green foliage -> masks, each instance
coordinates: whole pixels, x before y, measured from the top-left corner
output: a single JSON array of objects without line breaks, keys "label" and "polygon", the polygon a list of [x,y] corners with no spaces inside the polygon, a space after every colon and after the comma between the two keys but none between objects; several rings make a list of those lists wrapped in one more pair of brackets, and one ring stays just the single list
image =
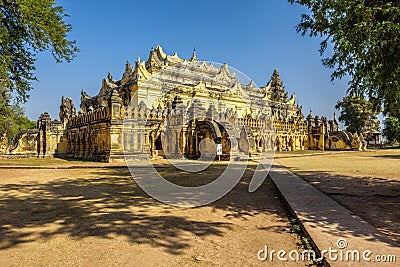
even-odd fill
[{"label": "green foliage", "polygon": [[0,0],[0,133],[6,133],[10,140],[19,130],[35,128],[37,123],[31,121],[25,116],[20,104],[24,102],[28,99],[32,81],[36,80],[34,73],[35,67],[34,65],[37,53],[45,51],[49,51],[55,59],[57,63],[64,61],[70,62],[75,56],[78,51],[74,41],[67,40],[67,34],[72,30],[71,25],[64,21],[66,15],[62,7],[56,5],[56,0]]},{"label": "green foliage", "polygon": [[383,132],[388,142],[393,144],[394,143],[399,142],[400,144],[400,122],[399,118],[395,117],[389,117],[385,119],[384,123],[384,127]]},{"label": "green foliage", "polygon": [[363,96],[345,96],[342,100],[337,102],[335,108],[341,110],[339,121],[344,122],[347,131],[353,133],[361,133],[365,134],[371,131],[379,131],[380,126],[377,117],[378,111],[374,109],[374,105]]},{"label": "green foliage", "polygon": [[25,102],[29,96],[28,93],[31,88],[31,81],[37,80],[33,73],[35,69],[35,58],[38,52],[49,51],[57,62],[67,61],[68,62],[73,59],[78,51],[74,41],[67,40],[67,35],[71,30],[71,25],[63,21],[66,16],[63,8],[56,5],[56,0],[0,0],[0,88],[4,91],[10,92],[17,102]]},{"label": "green foliage", "polygon": [[324,38],[319,46],[321,55],[332,47],[333,55],[322,60],[323,65],[334,70],[331,76],[332,80],[349,75],[351,78],[348,91],[351,95],[367,94],[372,102],[377,106],[384,105],[384,113],[400,117],[400,1],[368,0],[348,0],[336,1],[314,0],[289,0],[290,3],[297,3],[308,8],[309,12],[301,16],[301,21],[296,30],[304,35],[317,36]]},{"label": "green foliage", "polygon": [[24,117],[24,112],[22,108],[17,103],[13,104],[10,104],[10,94],[4,93],[4,92],[0,94],[0,135],[6,133],[9,143],[14,135],[21,130],[32,129],[37,128],[37,123],[29,120],[25,115]]}]

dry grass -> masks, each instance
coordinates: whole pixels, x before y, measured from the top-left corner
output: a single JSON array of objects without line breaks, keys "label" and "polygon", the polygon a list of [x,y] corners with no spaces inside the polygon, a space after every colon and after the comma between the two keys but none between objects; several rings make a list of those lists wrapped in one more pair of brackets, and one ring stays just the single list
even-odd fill
[{"label": "dry grass", "polygon": [[303,156],[277,159],[277,161],[321,190],[350,210],[361,217],[386,234],[395,241],[400,242],[400,149],[387,149],[362,152],[347,152],[322,155]]}]

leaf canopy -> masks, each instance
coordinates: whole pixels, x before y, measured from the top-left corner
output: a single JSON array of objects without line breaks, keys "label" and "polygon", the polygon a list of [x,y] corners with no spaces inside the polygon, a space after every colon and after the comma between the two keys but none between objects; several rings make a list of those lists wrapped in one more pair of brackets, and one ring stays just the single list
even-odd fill
[{"label": "leaf canopy", "polygon": [[309,12],[301,15],[301,21],[297,27],[297,31],[304,35],[323,37],[319,49],[321,56],[332,50],[332,54],[321,61],[325,67],[333,69],[331,76],[332,80],[341,78],[347,75],[351,78],[349,83],[348,94],[353,95],[365,94],[377,106],[384,105],[384,114],[392,114],[400,118],[400,1],[365,0],[289,0],[290,3],[297,3],[308,8]]},{"label": "leaf canopy", "polygon": [[34,65],[37,53],[45,51],[49,51],[57,62],[70,61],[76,56],[78,49],[73,41],[67,40],[67,35],[72,29],[71,25],[63,21],[67,17],[62,6],[57,6],[55,0],[0,0],[0,86],[1,91],[11,93],[17,102],[24,102],[28,99],[32,81],[37,79],[34,75],[35,65]]}]

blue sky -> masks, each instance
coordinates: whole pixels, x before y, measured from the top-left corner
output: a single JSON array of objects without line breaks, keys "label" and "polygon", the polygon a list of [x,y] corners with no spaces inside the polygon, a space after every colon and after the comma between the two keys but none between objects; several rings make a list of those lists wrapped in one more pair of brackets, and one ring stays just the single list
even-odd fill
[{"label": "blue sky", "polygon": [[38,54],[36,75],[39,81],[34,83],[30,99],[25,106],[28,117],[33,120],[37,120],[38,116],[45,111],[49,112],[52,118],[58,118],[61,96],[72,97],[78,109],[81,89],[85,89],[89,95],[98,94],[102,80],[110,71],[117,80],[121,78],[127,60],[133,64],[139,55],[142,60],[147,60],[150,49],[159,43],[167,54],[177,53],[182,58],[190,58],[195,45],[198,58],[210,61],[225,63],[247,74],[259,87],[265,85],[270,78],[274,69],[278,69],[288,93],[295,92],[306,116],[312,108],[314,115],[323,115],[332,118],[335,104],[346,92],[347,81],[330,82],[330,71],[321,65],[321,58],[318,51],[320,39],[316,38],[303,37],[295,31],[295,27],[300,20],[300,14],[307,11],[296,5],[291,5],[284,0],[252,1],[145,1],[119,0],[114,1],[96,0],[76,1],[72,0],[63,0],[58,3],[65,7],[69,22],[73,25],[73,30],[69,37],[76,40],[81,51],[72,63],[57,64],[48,53]]}]

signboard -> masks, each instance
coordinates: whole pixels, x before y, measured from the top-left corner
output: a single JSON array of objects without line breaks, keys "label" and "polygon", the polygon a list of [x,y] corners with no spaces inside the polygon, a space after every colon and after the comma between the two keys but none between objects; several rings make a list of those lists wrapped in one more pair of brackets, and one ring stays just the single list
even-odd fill
[{"label": "signboard", "polygon": [[222,155],[222,144],[217,144],[217,155]]}]

